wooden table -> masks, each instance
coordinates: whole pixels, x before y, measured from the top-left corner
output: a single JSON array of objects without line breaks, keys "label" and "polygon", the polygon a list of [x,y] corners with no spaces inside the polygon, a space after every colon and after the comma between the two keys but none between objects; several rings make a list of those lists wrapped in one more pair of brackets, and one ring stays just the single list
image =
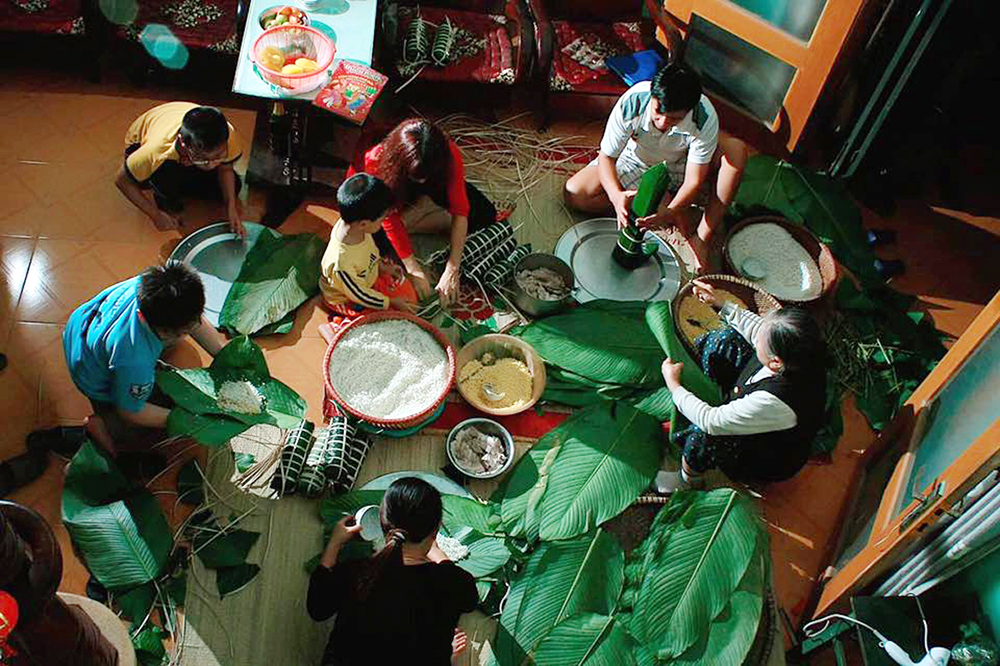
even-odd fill
[{"label": "wooden table", "polygon": [[[335,40],[337,51],[331,70],[343,59],[371,66],[374,49],[375,27],[378,15],[378,0],[321,0],[316,9],[307,9],[301,1],[284,3],[273,0],[251,0],[232,88],[233,92],[272,101],[266,113],[258,113],[247,176],[247,183],[268,189],[267,207],[261,222],[272,227],[280,225],[309,192],[317,190],[329,193],[331,184],[314,183],[313,165],[337,168],[346,167],[361,129],[335,115],[314,109],[311,103],[321,88],[295,96],[280,94],[258,74],[251,59],[253,44],[263,32],[259,19],[266,11],[287,4],[302,9],[310,19],[309,25]],[[317,151],[316,146],[326,146],[326,151]]]}]

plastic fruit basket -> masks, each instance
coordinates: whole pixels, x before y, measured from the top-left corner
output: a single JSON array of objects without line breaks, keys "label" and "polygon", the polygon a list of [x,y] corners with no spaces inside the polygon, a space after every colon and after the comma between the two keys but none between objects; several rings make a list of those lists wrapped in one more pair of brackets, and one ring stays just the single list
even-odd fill
[{"label": "plastic fruit basket", "polygon": [[[253,46],[251,57],[261,76],[271,84],[287,89],[294,94],[299,94],[316,89],[326,82],[327,74],[336,54],[336,47],[333,40],[315,28],[299,25],[282,25],[264,31],[256,40]],[[269,47],[277,48],[288,58],[308,58],[316,62],[317,66],[316,70],[299,74],[285,74],[267,67],[263,60],[263,51]]]},{"label": "plastic fruit basket", "polygon": [[[327,395],[345,411],[358,419],[382,428],[396,430],[406,429],[421,424],[437,411],[447,397],[455,380],[456,368],[456,356],[454,348],[450,342],[440,330],[428,322],[414,315],[396,311],[376,311],[360,317],[341,327],[330,344],[324,356],[322,371]],[[442,391],[428,407],[419,413],[402,419],[384,419],[371,416],[357,410],[347,403],[337,392],[333,386],[330,377],[330,358],[335,347],[349,332],[361,326],[384,320],[406,320],[420,327],[432,335],[445,351],[448,359],[448,378]]]}]

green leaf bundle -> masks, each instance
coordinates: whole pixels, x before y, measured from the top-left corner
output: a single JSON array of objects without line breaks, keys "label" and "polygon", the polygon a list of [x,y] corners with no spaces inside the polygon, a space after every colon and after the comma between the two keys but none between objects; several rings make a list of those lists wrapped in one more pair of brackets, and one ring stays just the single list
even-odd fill
[{"label": "green leaf bundle", "polygon": [[[180,369],[173,368],[157,371],[157,384],[176,404],[168,417],[167,430],[171,436],[189,436],[208,446],[220,446],[255,424],[267,423],[282,428],[292,428],[300,422],[306,411],[306,403],[294,390],[270,376],[263,353],[259,347],[246,336],[240,336],[230,341],[219,353],[208,368]],[[226,410],[218,405],[218,389],[226,381],[249,381],[263,398],[263,411],[255,414],[246,414]]]}]

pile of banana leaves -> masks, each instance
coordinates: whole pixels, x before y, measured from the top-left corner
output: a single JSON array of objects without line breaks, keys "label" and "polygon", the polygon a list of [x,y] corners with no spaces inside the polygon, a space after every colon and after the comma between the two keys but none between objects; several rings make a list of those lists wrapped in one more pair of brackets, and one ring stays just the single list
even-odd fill
[{"label": "pile of banana leaves", "polygon": [[[492,646],[495,664],[637,665],[710,663],[725,666],[742,664],[753,644],[765,607],[769,575],[767,534],[749,499],[728,488],[710,492],[678,493],[657,516],[646,539],[628,555],[602,524],[627,508],[648,487],[659,466],[661,444],[657,419],[624,403],[605,401],[582,409],[540,440],[518,463],[488,503],[445,495],[443,531],[466,544],[470,556],[455,563],[476,577],[483,611],[499,615],[500,625]],[[321,512],[328,533],[337,520],[364,505],[380,502],[382,491],[361,491],[325,499]],[[371,550],[354,539],[341,553],[341,558],[363,557]],[[506,597],[500,612],[497,602]]]}]

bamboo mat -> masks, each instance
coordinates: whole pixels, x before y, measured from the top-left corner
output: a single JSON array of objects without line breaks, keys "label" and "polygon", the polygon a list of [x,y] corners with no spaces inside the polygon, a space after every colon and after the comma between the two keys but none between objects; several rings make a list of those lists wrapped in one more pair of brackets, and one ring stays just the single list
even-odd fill
[{"label": "bamboo mat", "polygon": [[[237,490],[229,481],[234,466],[228,448],[213,452],[206,475],[218,496],[225,499],[227,507],[216,515],[241,515],[256,505],[257,511],[240,521],[240,528],[262,532],[247,561],[261,565],[260,574],[250,585],[220,601],[215,589],[214,573],[203,569],[196,557],[188,577],[185,616],[179,640],[179,664],[186,666],[318,666],[333,622],[315,623],[308,616],[305,606],[308,577],[302,565],[322,550],[322,524],[319,517],[320,500],[308,500],[294,496],[272,501],[248,496]],[[359,475],[358,487],[380,475],[401,471],[437,472],[447,463],[443,435],[419,435],[402,439],[378,438]],[[486,643],[495,634],[495,621],[478,612],[462,616],[460,625],[469,635],[468,649],[455,663],[464,666],[478,665]],[[499,482],[477,480],[467,486],[472,493],[486,499]],[[516,453],[519,458],[534,440],[517,439]],[[215,496],[210,488],[208,498]]]}]

